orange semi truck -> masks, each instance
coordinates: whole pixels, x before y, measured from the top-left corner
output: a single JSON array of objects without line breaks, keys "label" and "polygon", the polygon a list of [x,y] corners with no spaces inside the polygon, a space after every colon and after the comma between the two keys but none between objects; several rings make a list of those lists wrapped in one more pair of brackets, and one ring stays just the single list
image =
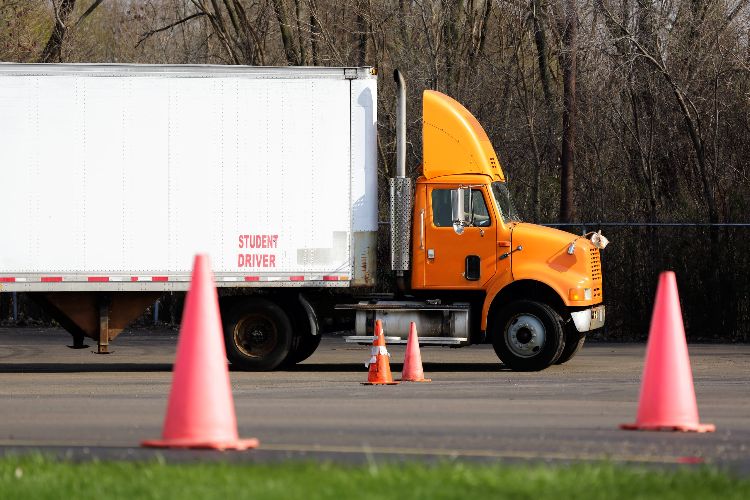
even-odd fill
[{"label": "orange semi truck", "polygon": [[[603,302],[600,251],[608,242],[598,233],[579,236],[547,227],[522,222],[513,205],[502,168],[489,138],[476,118],[457,101],[437,91],[423,91],[423,148],[422,175],[417,178],[414,189],[405,174],[404,156],[405,146],[405,84],[400,74],[395,71],[394,78],[399,89],[398,148],[397,178],[391,179],[391,244],[393,268],[403,294],[411,294],[416,300],[356,304],[358,333],[368,332],[375,319],[381,320],[388,335],[397,334],[391,341],[403,342],[411,320],[420,325],[420,343],[455,346],[491,342],[498,357],[510,368],[523,371],[538,370],[570,360],[583,345],[588,332],[604,326],[605,312]],[[370,339],[367,335],[348,337],[349,341],[360,342]],[[410,211],[411,219],[403,216]]]},{"label": "orange semi truck", "polygon": [[25,292],[38,301],[82,345],[85,336],[97,340],[102,353],[126,325],[164,292],[187,290],[192,254],[206,250],[211,256],[219,292],[228,360],[243,370],[268,370],[306,360],[320,344],[320,322],[335,309],[354,312],[355,332],[347,342],[370,343],[375,320],[382,320],[388,342],[405,343],[412,320],[417,324],[421,344],[457,347],[490,342],[503,363],[514,370],[538,370],[570,360],[582,346],[587,333],[604,325],[600,252],[607,240],[597,234],[581,236],[521,221],[514,208],[501,165],[483,127],[460,103],[437,91],[423,91],[423,173],[413,182],[405,174],[405,84],[398,71],[397,176],[390,180],[391,267],[395,285],[391,294],[373,293],[377,266],[377,76],[372,68],[267,68],[142,65],[40,65],[0,64],[0,149],[6,153],[0,171],[6,206],[15,207],[0,250],[0,292]]}]

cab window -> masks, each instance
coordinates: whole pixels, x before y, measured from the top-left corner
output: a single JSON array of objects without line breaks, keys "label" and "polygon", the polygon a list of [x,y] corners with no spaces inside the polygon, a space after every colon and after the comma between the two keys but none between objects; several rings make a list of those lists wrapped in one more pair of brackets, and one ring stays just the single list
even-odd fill
[{"label": "cab window", "polygon": [[[473,189],[466,189],[464,192],[464,208],[471,227],[487,227],[491,225],[491,218],[481,190]],[[433,225],[437,227],[452,227],[453,224],[451,214],[451,189],[433,189],[431,196],[432,205]]]}]

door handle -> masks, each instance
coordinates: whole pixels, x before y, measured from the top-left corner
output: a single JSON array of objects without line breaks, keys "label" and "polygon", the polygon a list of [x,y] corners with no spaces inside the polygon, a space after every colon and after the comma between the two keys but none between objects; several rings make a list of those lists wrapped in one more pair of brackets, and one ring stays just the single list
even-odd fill
[{"label": "door handle", "polygon": [[523,248],[520,244],[519,246],[512,250],[503,254],[499,257],[499,260],[502,260],[508,257],[513,253],[518,251],[522,251],[524,249]]},{"label": "door handle", "polygon": [[420,213],[420,249],[424,251],[425,245],[424,247],[425,233],[425,210],[421,208]]}]

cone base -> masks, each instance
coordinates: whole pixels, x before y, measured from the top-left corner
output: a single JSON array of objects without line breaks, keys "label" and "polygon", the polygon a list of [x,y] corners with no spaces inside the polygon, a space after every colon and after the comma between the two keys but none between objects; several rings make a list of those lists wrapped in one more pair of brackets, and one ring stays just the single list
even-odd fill
[{"label": "cone base", "polygon": [[240,451],[259,447],[259,440],[254,437],[249,439],[239,439],[235,441],[216,442],[205,441],[194,439],[149,440],[141,443],[141,447],[164,448],[199,449],[207,449],[223,451],[226,450],[235,450]]},{"label": "cone base", "polygon": [[642,424],[634,423],[632,424],[621,424],[620,428],[624,430],[664,431],[695,432],[700,433],[715,432],[715,424],[683,424],[669,425],[647,424]]},{"label": "cone base", "polygon": [[424,383],[428,383],[432,381],[433,380],[425,378],[419,379],[409,379],[401,378],[400,381],[403,382],[411,382]]},{"label": "cone base", "polygon": [[393,382],[362,382],[361,385],[397,385],[401,382],[395,381]]}]

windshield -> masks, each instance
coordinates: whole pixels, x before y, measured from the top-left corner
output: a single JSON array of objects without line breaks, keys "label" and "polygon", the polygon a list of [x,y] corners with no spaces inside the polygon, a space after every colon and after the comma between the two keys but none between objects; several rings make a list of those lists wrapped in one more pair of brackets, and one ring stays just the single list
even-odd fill
[{"label": "windshield", "polygon": [[501,213],[502,218],[504,222],[521,221],[511,199],[507,184],[504,182],[492,182],[492,191]]}]

